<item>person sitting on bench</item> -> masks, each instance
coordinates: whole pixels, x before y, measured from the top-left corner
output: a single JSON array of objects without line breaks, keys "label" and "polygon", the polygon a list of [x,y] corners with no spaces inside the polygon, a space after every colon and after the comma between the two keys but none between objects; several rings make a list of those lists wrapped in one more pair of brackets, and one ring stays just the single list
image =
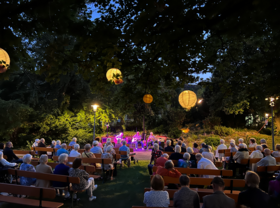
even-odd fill
[{"label": "person sitting on bench", "polygon": [[94,142],[93,140],[93,146],[90,151],[95,154],[102,154],[103,152],[102,148],[98,146],[99,142],[95,140]]},{"label": "person sitting on bench", "polygon": [[224,192],[225,185],[223,179],[219,177],[214,177],[211,184],[212,184],[213,189],[214,193],[210,195],[206,196],[203,197],[203,207],[201,208],[211,208],[222,207],[231,208],[235,208],[235,200],[225,195]]},{"label": "person sitting on bench", "polygon": [[107,152],[104,152],[101,156],[102,159],[110,159],[112,162],[111,164],[104,164],[104,168],[102,165],[102,169],[103,168],[107,171],[111,171],[111,180],[115,179],[113,177],[114,168],[113,164],[113,157],[111,153],[112,147],[110,146],[109,145],[106,149]]},{"label": "person sitting on bench", "polygon": [[58,140],[57,139],[55,148],[60,149],[61,147],[61,142],[62,141]]},{"label": "person sitting on bench", "polygon": [[[271,152],[267,147],[265,150],[264,148],[264,153],[265,157],[258,162],[257,161],[256,166],[276,166],[276,160],[275,158],[271,156]],[[274,171],[268,171],[268,173],[274,173]]]},{"label": "person sitting on bench", "polygon": [[61,150],[60,148],[57,152],[57,156],[59,156],[64,153],[68,155],[69,155],[69,153],[67,149],[66,151],[67,146],[64,142],[61,146]]},{"label": "person sitting on bench", "polygon": [[[42,147],[46,148],[45,141],[45,139],[43,138],[41,138],[40,143],[39,141],[38,147]],[[38,151],[39,156],[41,156],[43,154],[47,154],[47,152],[45,151]]]},{"label": "person sitting on bench", "polygon": [[244,143],[240,143],[239,145],[239,149],[233,157],[233,160],[236,160],[236,163],[230,163],[229,165],[230,169],[234,170],[233,171],[233,175],[235,178],[236,174],[236,170],[238,167],[240,171],[239,171],[241,174],[242,169],[240,169],[244,167],[245,166],[241,164],[241,160],[244,159],[249,159],[249,152]]},{"label": "person sitting on bench", "polygon": [[130,167],[131,159],[129,158],[130,152],[130,148],[125,145],[127,144],[125,140],[122,141],[123,146],[119,148],[119,151],[126,151],[127,153],[127,155],[121,155],[121,159],[124,160],[125,160],[125,163],[126,161],[128,167]]},{"label": "person sitting on bench", "polygon": [[[82,158],[96,158],[94,154],[91,152],[90,153],[91,145],[90,144],[86,144],[84,148],[85,148],[85,150],[82,154]],[[95,164],[83,163],[83,165],[94,165],[95,167]]]},{"label": "person sitting on bench", "polygon": [[72,149],[69,155],[69,157],[79,157],[80,159],[81,155],[78,151],[80,148],[79,144],[74,144],[74,149]]},{"label": "person sitting on bench", "polygon": [[[36,166],[36,172],[50,174],[52,174],[52,170],[51,166],[47,165],[48,160],[48,156],[46,154],[42,154],[44,155],[41,155],[39,160],[40,164]],[[35,186],[37,187],[50,188],[51,186],[50,181],[48,180],[37,179],[36,182]]]},{"label": "person sitting on bench", "polygon": [[121,139],[119,137],[117,140],[117,145],[116,143],[115,148],[120,148],[122,146]]},{"label": "person sitting on bench", "polygon": [[167,152],[174,152],[174,149],[171,145],[171,140],[167,140],[166,143],[167,147],[164,148],[164,151]]},{"label": "person sitting on bench", "polygon": [[181,154],[181,147],[178,145],[176,145],[175,148],[175,152],[170,155],[169,159],[172,160],[176,160],[183,159],[183,154]]},{"label": "person sitting on bench", "polygon": [[[199,152],[197,155],[196,153],[196,158],[198,162],[197,164],[197,168],[200,169],[217,169],[215,170],[219,169],[214,165],[214,163],[208,159],[203,157]],[[203,175],[204,178],[212,178],[216,176],[210,175]]]},{"label": "person sitting on bench", "polygon": [[40,141],[41,140],[37,138],[36,140],[35,138],[35,141],[32,145],[32,147],[38,147],[38,145]]},{"label": "person sitting on bench", "polygon": [[[36,171],[33,165],[31,164],[30,164],[32,159],[32,155],[28,154],[25,154],[23,158],[23,162],[20,167],[20,170],[33,172],[37,172]],[[30,186],[35,184],[36,180],[36,178],[32,178],[20,176],[20,183],[21,185]]]},{"label": "person sitting on bench", "polygon": [[70,141],[69,146],[75,146],[73,145],[77,144],[77,138],[75,137],[73,137],[71,143]]},{"label": "person sitting on bench", "polygon": [[20,160],[14,153],[12,149],[13,145],[12,142],[7,142],[6,145],[5,149],[3,151],[4,155],[7,156],[7,160],[8,162],[17,163],[21,163],[23,162],[21,158]]},{"label": "person sitting on bench", "polygon": [[18,165],[17,163],[11,163],[7,161],[7,160],[3,158],[3,152],[0,151],[0,164],[5,167],[14,167]]},{"label": "person sitting on bench", "polygon": [[[80,179],[80,183],[78,184],[72,184],[72,187],[74,191],[80,191],[87,190],[88,195],[89,197],[89,201],[95,200],[96,198],[97,197],[92,195],[94,194],[92,192],[97,189],[97,185],[95,185],[94,180],[94,178],[89,177],[89,174],[84,170],[78,168],[82,165],[82,159],[80,158],[76,158],[73,163],[72,168],[70,168],[69,172],[69,176],[73,177],[77,177]],[[75,193],[74,195],[74,199],[77,199],[77,195]]]},{"label": "person sitting on bench", "polygon": [[184,168],[188,168],[189,166],[190,158],[190,154],[186,152],[185,154],[184,152],[183,159],[179,159],[178,162],[178,167]]}]

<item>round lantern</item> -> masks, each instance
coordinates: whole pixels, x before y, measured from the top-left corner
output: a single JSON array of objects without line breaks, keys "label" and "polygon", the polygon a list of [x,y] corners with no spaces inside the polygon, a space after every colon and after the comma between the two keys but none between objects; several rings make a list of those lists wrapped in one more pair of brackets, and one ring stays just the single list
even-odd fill
[{"label": "round lantern", "polygon": [[[1,48],[0,49],[0,62],[1,62],[3,63],[1,63],[0,64],[0,73],[4,73],[8,68],[8,67],[10,64],[10,58],[7,52]],[[4,64],[3,61],[5,62]]]},{"label": "round lantern", "polygon": [[178,99],[181,106],[186,109],[189,109],[196,105],[197,99],[197,98],[196,94],[192,91],[186,90],[187,91],[183,91],[179,96],[179,99]]},{"label": "round lantern", "polygon": [[112,68],[108,70],[106,74],[107,80],[109,81],[113,81],[114,80],[113,76],[115,73],[115,76],[119,74],[121,77],[122,74],[120,70],[115,68]]},{"label": "round lantern", "polygon": [[153,99],[152,95],[150,94],[145,94],[143,98],[143,101],[146,103],[152,103]]}]

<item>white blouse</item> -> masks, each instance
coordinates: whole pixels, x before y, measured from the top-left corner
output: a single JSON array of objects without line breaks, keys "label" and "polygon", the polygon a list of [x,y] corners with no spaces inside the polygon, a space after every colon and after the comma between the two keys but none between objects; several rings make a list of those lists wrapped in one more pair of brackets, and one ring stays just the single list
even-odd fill
[{"label": "white blouse", "polygon": [[7,161],[7,160],[3,158],[3,159],[0,160],[1,164],[4,166],[13,167],[17,165],[17,163],[11,163]]}]

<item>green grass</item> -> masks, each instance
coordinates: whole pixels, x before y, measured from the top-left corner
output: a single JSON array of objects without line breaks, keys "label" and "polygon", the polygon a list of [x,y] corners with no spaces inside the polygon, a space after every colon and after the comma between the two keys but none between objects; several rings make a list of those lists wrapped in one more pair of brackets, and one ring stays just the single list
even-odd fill
[{"label": "green grass", "polygon": [[[149,161],[139,161],[139,163],[133,164],[128,169],[126,165],[121,169],[118,167],[117,171],[117,175],[114,181],[110,182],[102,183],[102,181],[97,181],[96,184],[98,184],[98,190],[94,191],[94,195],[98,198],[90,203],[86,192],[78,194],[80,201],[74,204],[75,208],[89,207],[104,208],[114,207],[115,208],[131,208],[133,204],[139,206],[143,205],[144,192],[144,188],[150,186],[149,181],[149,174],[147,168]],[[63,199],[57,196],[55,201],[59,201],[64,203],[63,207],[67,208],[71,206],[70,201],[63,201]],[[5,204],[0,207],[3,208],[9,208],[28,207],[26,206],[21,206],[13,204]]]}]

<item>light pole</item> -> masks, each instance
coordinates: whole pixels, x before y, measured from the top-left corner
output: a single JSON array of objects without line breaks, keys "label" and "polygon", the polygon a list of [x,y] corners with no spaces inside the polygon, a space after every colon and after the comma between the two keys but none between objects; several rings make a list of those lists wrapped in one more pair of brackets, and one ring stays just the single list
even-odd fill
[{"label": "light pole", "polygon": [[93,137],[93,142],[95,139],[95,127],[96,113],[97,109],[99,106],[95,104],[96,105],[92,105],[94,114],[94,124]]},{"label": "light pole", "polygon": [[275,104],[274,101],[279,99],[277,98],[279,97],[273,98],[275,97],[268,97],[270,98],[266,98],[265,100],[269,100],[269,104],[271,107],[271,111],[272,125],[271,129],[272,139],[272,146],[273,150],[275,150],[274,139],[274,131],[273,116],[273,108]]}]

